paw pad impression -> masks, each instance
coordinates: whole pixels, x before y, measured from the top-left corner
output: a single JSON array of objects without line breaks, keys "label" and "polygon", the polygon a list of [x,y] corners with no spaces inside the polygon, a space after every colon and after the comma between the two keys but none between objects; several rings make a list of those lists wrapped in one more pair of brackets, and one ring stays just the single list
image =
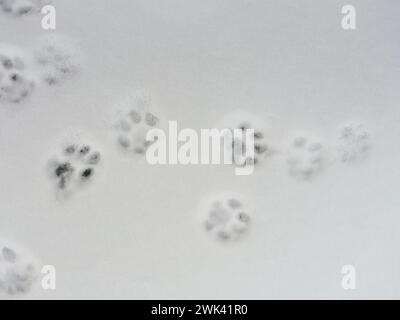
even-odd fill
[{"label": "paw pad impression", "polygon": [[18,49],[3,45],[0,48],[0,100],[12,103],[18,103],[24,100],[31,95],[35,87],[35,82],[28,71],[26,58]]},{"label": "paw pad impression", "polygon": [[27,293],[31,288],[38,276],[38,270],[36,260],[30,252],[10,242],[0,239],[0,293],[4,293],[10,295]]},{"label": "paw pad impression", "polygon": [[95,148],[92,144],[87,143],[68,143],[62,148],[60,153],[51,159],[49,166],[50,175],[55,184],[58,191],[68,193],[75,191],[79,187],[85,185],[90,181],[92,181],[99,171],[99,166],[102,161],[102,154],[98,151]]},{"label": "paw pad impression", "polygon": [[324,158],[323,147],[322,143],[317,140],[311,138],[306,136],[299,135],[293,139],[289,147],[287,158],[287,163],[289,172],[292,176],[303,179],[308,179],[312,178],[322,171],[324,163]]},{"label": "paw pad impression", "polygon": [[244,197],[238,194],[231,192],[221,193],[205,200],[200,209],[201,220],[204,230],[208,233],[215,239],[222,241],[236,240],[240,238],[248,231],[251,221],[251,210]]}]

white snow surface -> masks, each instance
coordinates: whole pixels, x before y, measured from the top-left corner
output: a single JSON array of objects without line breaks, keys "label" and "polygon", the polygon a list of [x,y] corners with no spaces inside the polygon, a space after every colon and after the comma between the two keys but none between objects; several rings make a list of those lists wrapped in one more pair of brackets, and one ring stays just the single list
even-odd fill
[{"label": "white snow surface", "polygon": [[[29,299],[259,299],[326,298],[333,299],[400,298],[400,203],[399,199],[400,163],[400,44],[398,40],[400,27],[400,2],[396,0],[352,0],[357,12],[357,30],[345,31],[341,27],[343,1],[241,0],[53,0],[57,13],[57,30],[48,32],[41,28],[41,13],[15,16],[0,12],[0,42],[32,53],[37,41],[48,34],[70,38],[84,56],[75,72],[52,86],[38,84],[31,96],[19,103],[0,103],[0,236],[14,240],[33,252],[43,265],[55,265],[57,272],[57,290],[43,290],[38,280],[29,292],[20,296]],[[109,113],[126,95],[145,87],[151,94],[151,103],[170,120],[177,120],[180,128],[208,129],[235,109],[264,116],[278,150],[249,176],[236,176],[230,165],[155,166],[121,155],[110,136]],[[107,164],[101,177],[66,201],[59,201],[46,174],[47,155],[59,152],[53,142],[73,128],[87,133],[102,146]],[[195,215],[203,196],[227,191],[242,194],[252,204],[251,227],[244,238],[229,244],[211,241]],[[296,179],[288,173],[286,148],[298,132],[318,140],[327,152],[323,170],[311,179]],[[352,163],[342,162],[336,148],[338,133],[346,123],[362,123],[370,142],[369,156]],[[341,289],[343,265],[354,265],[357,272],[356,290]]]}]

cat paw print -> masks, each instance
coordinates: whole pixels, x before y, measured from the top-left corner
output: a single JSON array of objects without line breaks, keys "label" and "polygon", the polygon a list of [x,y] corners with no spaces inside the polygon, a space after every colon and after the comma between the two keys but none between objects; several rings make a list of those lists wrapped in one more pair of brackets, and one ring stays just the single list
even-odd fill
[{"label": "cat paw print", "polygon": [[37,40],[34,52],[34,59],[37,65],[39,75],[46,85],[54,85],[58,84],[67,78],[77,73],[79,69],[80,61],[81,59],[80,54],[72,40],[62,36],[54,36],[52,35],[43,37]]},{"label": "cat paw print", "polygon": [[57,192],[60,192],[64,194],[69,194],[74,192],[78,188],[87,184],[94,179],[99,170],[99,166],[101,161],[101,153],[93,148],[92,144],[84,144],[72,143],[66,145],[62,150],[61,154],[53,158],[50,162],[49,167],[50,175],[56,186]]},{"label": "cat paw print", "polygon": [[245,199],[241,195],[233,193],[224,193],[206,200],[201,209],[201,214],[202,218],[201,222],[206,232],[209,233],[212,238],[222,241],[230,241],[239,239],[248,231],[251,220],[251,211]]},{"label": "cat paw print", "polygon": [[[219,126],[230,130],[229,137],[225,136],[225,152],[232,155],[232,163],[238,166],[255,165],[261,164],[267,155],[271,154],[272,149],[269,141],[268,140],[268,125],[255,115],[246,112],[238,111],[226,116],[221,122]],[[252,132],[247,130],[253,130],[253,134]]]},{"label": "cat paw print", "polygon": [[51,3],[51,1],[47,0],[0,0],[0,8],[3,12],[16,16],[21,16],[29,14],[36,13],[40,12],[41,8],[46,5]]},{"label": "cat paw print", "polygon": [[149,94],[145,89],[137,92],[131,97],[127,97],[127,100],[123,102],[119,109],[115,118],[114,127],[115,138],[118,146],[123,151],[136,156],[143,156],[151,144],[157,140],[157,135],[152,141],[146,140],[149,130],[159,128],[160,124],[160,119],[154,112],[150,111],[150,98]]},{"label": "cat paw print", "polygon": [[0,240],[0,293],[11,295],[28,293],[38,276],[37,271],[37,265],[32,255],[24,249],[20,248],[13,244]]},{"label": "cat paw print", "polygon": [[323,170],[324,161],[323,146],[319,141],[313,139],[306,136],[298,136],[293,139],[291,143],[288,151],[287,162],[289,173],[294,177],[304,179],[310,179],[314,177],[318,174]]},{"label": "cat paw print", "polygon": [[0,48],[0,100],[11,103],[19,103],[31,95],[35,87],[35,83],[27,71],[26,61],[15,51],[8,47],[9,48]]},{"label": "cat paw print", "polygon": [[372,143],[370,134],[363,124],[359,123],[350,123],[345,125],[339,130],[338,143],[338,151],[340,160],[344,163],[358,163],[364,160],[369,156],[371,149]]},{"label": "cat paw print", "polygon": [[117,140],[120,147],[137,155],[144,155],[149,147],[153,142],[146,139],[147,132],[151,129],[157,127],[159,123],[159,118],[152,113],[146,111],[142,112],[138,110],[132,109],[119,121],[118,127],[118,131],[119,131]]}]

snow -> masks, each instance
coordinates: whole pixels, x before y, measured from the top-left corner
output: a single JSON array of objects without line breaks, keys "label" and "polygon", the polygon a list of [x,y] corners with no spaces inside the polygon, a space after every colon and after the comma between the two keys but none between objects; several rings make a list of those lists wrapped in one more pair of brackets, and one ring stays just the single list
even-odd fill
[{"label": "snow", "polygon": [[[341,29],[341,1],[204,0],[200,1],[156,0],[53,0],[57,13],[57,31],[46,31],[41,28],[40,13],[16,16],[0,12],[0,42],[21,49],[28,55],[34,52],[38,41],[49,34],[74,40],[74,45],[85,57],[74,72],[54,86],[39,81],[31,95],[19,103],[0,103],[0,237],[11,238],[33,252],[44,265],[55,265],[57,272],[57,290],[43,290],[38,279],[35,286],[21,297],[30,299],[91,298],[156,299],[379,298],[400,298],[399,224],[400,96],[400,47],[398,41],[400,1],[352,0],[357,10],[357,30]],[[230,165],[153,166],[123,156],[115,149],[115,139],[110,139],[109,113],[125,95],[147,88],[158,110],[170,120],[177,120],[181,128],[208,129],[233,110],[269,115],[275,144],[283,150],[269,157],[250,176],[236,176]],[[104,173],[87,188],[64,201],[59,201],[46,174],[47,157],[60,151],[56,142],[71,127],[89,134],[104,150]],[[244,195],[254,209],[247,235],[228,245],[210,240],[196,216],[199,203],[205,196],[229,191]],[[320,140],[331,157],[324,169],[312,179],[296,179],[288,171],[286,147],[299,132],[309,132]],[[342,162],[337,149],[341,128],[349,123],[361,123],[368,133],[370,147],[368,156],[354,163]],[[342,290],[341,267],[350,264],[357,269],[357,290]]]}]

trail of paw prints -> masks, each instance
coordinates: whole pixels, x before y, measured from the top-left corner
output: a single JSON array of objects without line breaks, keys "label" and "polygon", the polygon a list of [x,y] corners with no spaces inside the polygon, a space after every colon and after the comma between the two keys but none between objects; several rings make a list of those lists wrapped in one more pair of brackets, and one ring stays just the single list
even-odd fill
[{"label": "trail of paw prints", "polygon": [[0,293],[10,295],[23,294],[29,292],[38,276],[38,269],[36,260],[30,252],[8,241],[0,239]]},{"label": "trail of paw prints", "polygon": [[73,41],[63,36],[56,36],[52,35],[43,37],[34,41],[34,50],[22,50],[7,44],[0,44],[0,102],[6,103],[17,104],[25,100],[32,95],[39,84],[52,85],[57,85],[76,74],[80,69],[82,56],[76,45],[73,44]]},{"label": "trail of paw prints", "polygon": [[0,9],[5,13],[15,16],[23,16],[28,14],[39,13],[42,7],[52,2],[49,0],[0,0]]},{"label": "trail of paw prints", "polygon": [[205,199],[200,208],[201,223],[205,231],[214,239],[221,241],[233,241],[238,240],[243,237],[250,227],[251,217],[251,210],[246,200],[242,195],[231,192],[227,192]]},{"label": "trail of paw prints", "polygon": [[289,174],[293,177],[306,180],[314,178],[323,171],[326,161],[323,144],[317,139],[312,138],[306,135],[297,135],[290,143],[287,154],[287,163]]},{"label": "trail of paw prints", "polygon": [[70,39],[64,36],[47,35],[37,40],[36,41],[33,55],[38,71],[39,76],[44,83],[48,85],[54,85],[58,84],[77,73],[80,68],[82,56],[78,49],[76,44]]},{"label": "trail of paw prints", "polygon": [[148,141],[146,138],[148,131],[155,128],[159,128],[160,123],[160,119],[158,115],[152,111],[150,111],[150,105],[148,93],[139,92],[135,95],[132,102],[122,108],[118,113],[116,122],[114,126],[116,141],[119,148],[125,152],[140,157],[145,155],[150,145],[156,141],[157,137],[152,141]]},{"label": "trail of paw prints", "polygon": [[[258,165],[262,163],[267,156],[272,154],[273,147],[272,149],[267,123],[263,122],[257,115],[242,111],[235,111],[223,118],[218,126],[221,128],[226,128],[231,130],[233,139],[229,142],[229,138],[225,140],[225,152],[232,155],[232,161],[234,165],[242,167],[248,165]],[[246,130],[253,129],[255,133],[252,135],[246,135]]]},{"label": "trail of paw prints", "polygon": [[92,143],[70,142],[61,147],[58,153],[52,157],[48,164],[48,169],[50,177],[53,182],[56,189],[56,195],[64,197],[69,196],[77,191],[81,187],[85,186],[97,176],[101,169],[102,155],[100,151],[98,151]]},{"label": "trail of paw prints", "polygon": [[344,163],[351,164],[358,163],[363,161],[369,157],[371,151],[372,145],[371,136],[369,132],[362,123],[353,122],[347,124],[343,126],[339,129],[337,150],[338,152],[340,161]]},{"label": "trail of paw prints", "polygon": [[11,103],[18,103],[26,99],[33,93],[35,86],[35,82],[29,71],[27,64],[27,58],[16,48],[5,45],[0,45],[0,101]]}]

